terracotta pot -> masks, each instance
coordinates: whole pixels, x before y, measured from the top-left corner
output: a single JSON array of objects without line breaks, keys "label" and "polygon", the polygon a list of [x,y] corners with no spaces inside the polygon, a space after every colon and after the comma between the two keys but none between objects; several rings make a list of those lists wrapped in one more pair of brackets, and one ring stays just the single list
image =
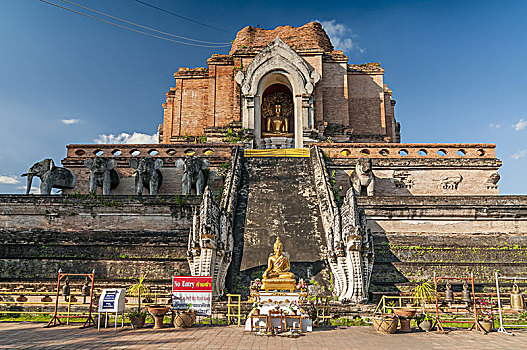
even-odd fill
[{"label": "terracotta pot", "polygon": [[196,316],[194,312],[180,312],[179,314],[178,312],[174,318],[174,326],[177,328],[188,328],[193,326],[195,322],[196,318]]},{"label": "terracotta pot", "polygon": [[149,313],[153,316],[164,316],[170,309],[169,307],[165,306],[155,305],[151,305],[153,306],[147,306],[147,309]]},{"label": "terracotta pot", "polygon": [[419,328],[420,328],[426,332],[429,332],[431,330],[432,326],[432,320],[424,320],[419,324]]},{"label": "terracotta pot", "polygon": [[487,332],[491,332],[491,331],[493,327],[493,322],[491,321],[479,321],[479,323],[483,329]]},{"label": "terracotta pot", "polygon": [[170,308],[166,306],[153,305],[151,306],[147,306],[147,309],[149,313],[153,316],[154,320],[154,329],[158,329],[163,328],[163,321],[164,317],[166,314],[170,309]]},{"label": "terracotta pot", "polygon": [[381,333],[392,334],[396,332],[399,320],[397,316],[395,315],[385,314],[387,315],[382,315],[373,317],[373,325],[376,331],[380,332]]},{"label": "terracotta pot", "polygon": [[413,318],[415,315],[417,311],[416,309],[404,308],[400,309],[393,309],[394,313],[399,316],[409,319]]},{"label": "terracotta pot", "polygon": [[145,323],[145,317],[132,317],[134,318],[130,318],[130,321],[133,329],[136,329],[143,328]]}]

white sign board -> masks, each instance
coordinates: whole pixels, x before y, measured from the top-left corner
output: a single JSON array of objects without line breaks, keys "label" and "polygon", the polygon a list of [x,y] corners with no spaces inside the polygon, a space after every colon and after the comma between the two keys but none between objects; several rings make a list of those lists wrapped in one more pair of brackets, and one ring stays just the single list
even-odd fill
[{"label": "white sign board", "polygon": [[113,313],[120,312],[124,312],[125,308],[125,301],[126,289],[103,289],[102,293],[99,300],[98,311],[99,312]]},{"label": "white sign board", "polygon": [[180,310],[190,308],[196,311],[197,314],[210,316],[212,313],[212,276],[173,276],[173,291],[172,296],[173,308],[176,310]]}]

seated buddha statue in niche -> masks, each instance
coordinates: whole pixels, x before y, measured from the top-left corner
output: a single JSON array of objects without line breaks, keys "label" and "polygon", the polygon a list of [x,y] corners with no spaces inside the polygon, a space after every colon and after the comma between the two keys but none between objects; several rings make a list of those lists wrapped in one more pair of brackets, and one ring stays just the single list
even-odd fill
[{"label": "seated buddha statue in niche", "polygon": [[261,133],[263,137],[293,137],[293,133],[290,132],[289,118],[281,115],[282,107],[280,103],[276,103],[274,107],[274,116],[267,116],[265,123],[265,131]]}]

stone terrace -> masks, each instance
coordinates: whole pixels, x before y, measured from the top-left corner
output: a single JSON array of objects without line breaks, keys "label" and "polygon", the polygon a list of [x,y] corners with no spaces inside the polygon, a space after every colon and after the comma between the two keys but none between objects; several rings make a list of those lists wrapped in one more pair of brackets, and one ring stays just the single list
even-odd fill
[{"label": "stone terrace", "polygon": [[514,337],[495,332],[486,335],[473,331],[464,330],[443,334],[418,332],[389,335],[377,333],[372,327],[337,327],[329,329],[318,329],[297,339],[282,337],[263,337],[243,332],[243,328],[234,326],[200,326],[185,330],[174,330],[174,328],[165,328],[161,330],[144,329],[132,330],[128,327],[114,332],[113,328],[105,329],[98,332],[96,328],[81,329],[71,326],[65,326],[48,329],[42,328],[44,324],[30,323],[0,323],[0,348],[5,349],[194,349],[318,349],[374,349],[378,350],[389,349],[476,349],[480,350],[493,349],[527,349],[527,331],[517,331]]}]

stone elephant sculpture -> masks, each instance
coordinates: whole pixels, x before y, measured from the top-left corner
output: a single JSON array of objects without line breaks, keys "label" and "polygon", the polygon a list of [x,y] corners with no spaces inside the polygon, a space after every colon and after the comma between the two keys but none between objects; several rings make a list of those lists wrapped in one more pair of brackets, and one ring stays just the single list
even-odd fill
[{"label": "stone elephant sculpture", "polygon": [[130,160],[130,167],[136,170],[135,177],[135,195],[142,195],[143,187],[148,187],[150,195],[157,195],[158,191],[162,184],[163,177],[161,171],[159,170],[163,165],[163,160],[158,158],[156,159],[152,157],[142,157],[138,159],[136,158]]},{"label": "stone elephant sculpture", "polygon": [[22,174],[22,176],[27,176],[27,182],[26,195],[29,194],[31,187],[33,178],[36,176],[41,179],[40,190],[40,194],[50,195],[52,188],[63,189],[73,189],[76,183],[76,179],[73,173],[69,169],[55,166],[53,160],[48,158],[36,163],[29,169],[28,173]]},{"label": "stone elephant sculpture", "polygon": [[194,156],[190,156],[178,159],[175,163],[176,167],[183,170],[182,183],[182,195],[190,195],[193,187],[194,187],[196,191],[196,195],[200,195],[203,193],[206,182],[206,178],[203,171],[208,168],[210,164],[208,160],[204,160]]},{"label": "stone elephant sculpture", "polygon": [[84,166],[90,169],[89,184],[89,193],[94,194],[96,193],[97,187],[102,187],[102,191],[103,195],[109,195],[111,189],[115,189],[119,184],[120,180],[117,171],[114,169],[117,164],[117,160],[101,157],[84,160]]},{"label": "stone elephant sculpture", "polygon": [[353,171],[350,176],[351,183],[354,190],[357,195],[362,195],[373,196],[375,192],[375,177],[373,173],[372,166],[372,162],[370,158],[359,158]]}]

